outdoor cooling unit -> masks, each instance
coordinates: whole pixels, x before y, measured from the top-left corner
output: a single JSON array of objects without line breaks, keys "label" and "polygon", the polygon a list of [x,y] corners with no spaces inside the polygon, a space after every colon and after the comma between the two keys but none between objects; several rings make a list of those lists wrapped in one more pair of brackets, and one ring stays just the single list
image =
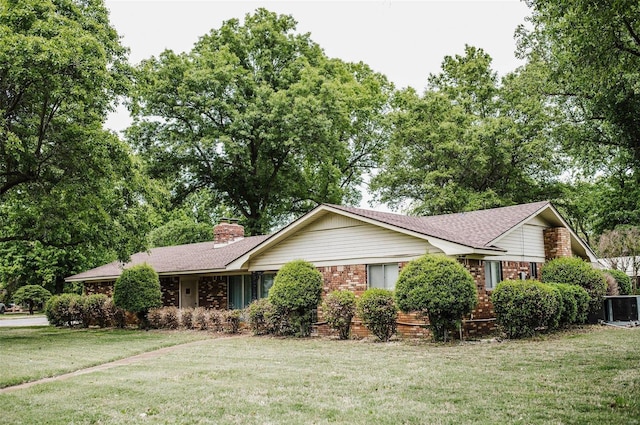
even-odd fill
[{"label": "outdoor cooling unit", "polygon": [[639,320],[640,312],[640,295],[621,295],[619,296],[606,296],[604,302],[604,317],[606,322],[636,322]]}]

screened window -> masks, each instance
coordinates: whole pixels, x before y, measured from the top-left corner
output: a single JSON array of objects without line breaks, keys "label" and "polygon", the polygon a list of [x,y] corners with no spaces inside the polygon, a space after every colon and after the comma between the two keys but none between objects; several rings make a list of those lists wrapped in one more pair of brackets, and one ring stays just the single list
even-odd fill
[{"label": "screened window", "polygon": [[272,287],[274,280],[275,274],[263,274],[260,281],[258,297],[260,298],[264,298],[268,296],[270,288]]},{"label": "screened window", "polygon": [[488,290],[494,289],[501,280],[502,282],[502,275],[501,262],[497,261],[485,261],[485,288]]},{"label": "screened window", "polygon": [[535,262],[531,262],[530,265],[530,278],[535,279],[537,279],[538,278],[537,265]]},{"label": "screened window", "polygon": [[391,263],[387,264],[368,265],[368,279],[368,288],[378,288],[390,290],[394,289],[399,273],[399,267],[398,263]]}]

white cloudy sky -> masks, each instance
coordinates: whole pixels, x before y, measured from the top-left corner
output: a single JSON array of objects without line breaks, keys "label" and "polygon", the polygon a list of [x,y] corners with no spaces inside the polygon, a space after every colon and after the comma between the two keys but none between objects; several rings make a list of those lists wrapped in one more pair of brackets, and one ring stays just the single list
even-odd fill
[{"label": "white cloudy sky", "polygon": [[[514,30],[530,12],[524,1],[515,0],[429,1],[272,1],[224,1],[106,0],[112,24],[123,38],[123,44],[130,48],[130,61],[135,63],[168,49],[178,52],[190,50],[197,39],[230,18],[241,18],[261,7],[283,14],[291,14],[298,22],[298,32],[310,32],[312,39],[323,48],[328,56],[354,62],[363,61],[375,70],[384,74],[398,87],[412,86],[422,92],[429,74],[439,72],[443,56],[463,53],[464,45],[469,44],[482,48],[492,56],[494,69],[503,75],[520,65],[514,54],[515,49]],[[116,132],[129,124],[127,112],[122,107],[106,124]]]}]

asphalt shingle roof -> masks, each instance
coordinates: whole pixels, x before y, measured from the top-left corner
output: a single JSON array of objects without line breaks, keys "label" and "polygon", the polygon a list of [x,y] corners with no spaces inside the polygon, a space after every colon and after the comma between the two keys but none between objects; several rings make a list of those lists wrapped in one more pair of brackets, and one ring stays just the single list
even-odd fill
[{"label": "asphalt shingle roof", "polygon": [[154,248],[147,252],[142,252],[132,255],[129,262],[124,265],[117,261],[71,276],[67,280],[77,280],[105,278],[112,278],[120,275],[123,269],[139,264],[146,263],[153,267],[157,273],[176,273],[192,271],[224,269],[227,265],[265,240],[269,236],[253,236],[222,246],[214,247],[214,242],[206,242],[166,247]]},{"label": "asphalt shingle roof", "polygon": [[329,205],[333,208],[347,212],[383,223],[425,235],[475,248],[491,248],[491,242],[551,203],[547,201],[460,213],[422,217],[397,214],[336,205]]}]

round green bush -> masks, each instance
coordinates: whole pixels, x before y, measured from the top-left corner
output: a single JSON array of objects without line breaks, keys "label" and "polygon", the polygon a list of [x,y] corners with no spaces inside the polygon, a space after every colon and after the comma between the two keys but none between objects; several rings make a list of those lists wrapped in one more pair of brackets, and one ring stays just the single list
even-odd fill
[{"label": "round green bush", "polygon": [[148,326],[146,316],[150,309],[162,306],[162,296],[159,278],[157,274],[149,264],[140,264],[124,270],[121,275],[116,281],[114,287],[113,299],[116,306],[125,310],[137,314],[141,327],[145,328]]},{"label": "round green bush", "polygon": [[497,323],[505,332],[509,338],[519,338],[533,335],[537,329],[553,326],[554,322],[558,316],[560,302],[556,290],[550,285],[531,280],[505,280],[498,284],[490,297],[493,304]]},{"label": "round green bush", "polygon": [[619,295],[630,295],[632,290],[632,285],[631,278],[624,272],[619,270],[611,269],[609,270],[604,270],[604,273],[609,274],[614,278],[618,286]]},{"label": "round green bush", "polygon": [[438,340],[445,340],[448,332],[460,326],[463,317],[471,313],[476,306],[478,301],[476,288],[472,275],[456,260],[448,257],[435,255],[426,255],[408,263],[402,270],[396,284],[395,295],[397,304],[402,312],[417,312],[428,317],[434,338]]},{"label": "round green bush", "polygon": [[294,260],[284,265],[275,276],[273,285],[269,291],[268,297],[273,306],[285,316],[297,331],[299,336],[308,336],[311,331],[313,309],[316,309],[321,299],[322,285],[322,276],[312,263],[302,260]]},{"label": "round green bush", "polygon": [[354,292],[347,290],[338,290],[330,293],[324,299],[322,311],[329,327],[338,332],[340,340],[344,340],[349,339],[350,335],[351,322],[355,314],[356,306],[356,298]]},{"label": "round green bush", "polygon": [[578,285],[586,290],[590,298],[590,312],[597,312],[602,306],[603,297],[606,295],[607,287],[606,281],[603,273],[581,259],[573,257],[564,257],[552,260],[543,266],[541,277],[542,282],[565,283],[574,285]]},{"label": "round green bush", "polygon": [[370,332],[382,341],[387,341],[396,333],[398,309],[395,302],[393,293],[387,290],[376,288],[372,288],[365,291],[357,301],[356,306],[357,314]]},{"label": "round green bush", "polygon": [[52,296],[45,305],[45,313],[48,319],[49,323],[55,326],[73,326],[78,323],[81,323],[81,295],[67,293],[60,295]]},{"label": "round green bush", "polygon": [[249,326],[254,335],[261,335],[273,333],[276,333],[277,324],[272,323],[271,320],[274,316],[273,312],[274,308],[268,298],[262,298],[252,302],[246,309],[246,315]]},{"label": "round green bush", "polygon": [[584,290],[576,285],[562,284],[548,283],[551,285],[557,290],[560,296],[560,305],[557,323],[557,327],[565,327],[575,323],[578,315],[578,301],[572,288],[578,288],[584,291]]},{"label": "round green bush", "polygon": [[588,293],[585,289],[578,285],[569,285],[568,289],[572,294],[576,301],[577,309],[576,317],[573,323],[576,324],[582,324],[586,322],[588,316],[590,305],[590,298]]},{"label": "round green bush", "polygon": [[33,314],[34,308],[37,304],[45,304],[52,295],[49,291],[40,285],[26,285],[19,288],[13,295],[13,299],[16,304],[28,304],[29,308],[29,314]]}]

